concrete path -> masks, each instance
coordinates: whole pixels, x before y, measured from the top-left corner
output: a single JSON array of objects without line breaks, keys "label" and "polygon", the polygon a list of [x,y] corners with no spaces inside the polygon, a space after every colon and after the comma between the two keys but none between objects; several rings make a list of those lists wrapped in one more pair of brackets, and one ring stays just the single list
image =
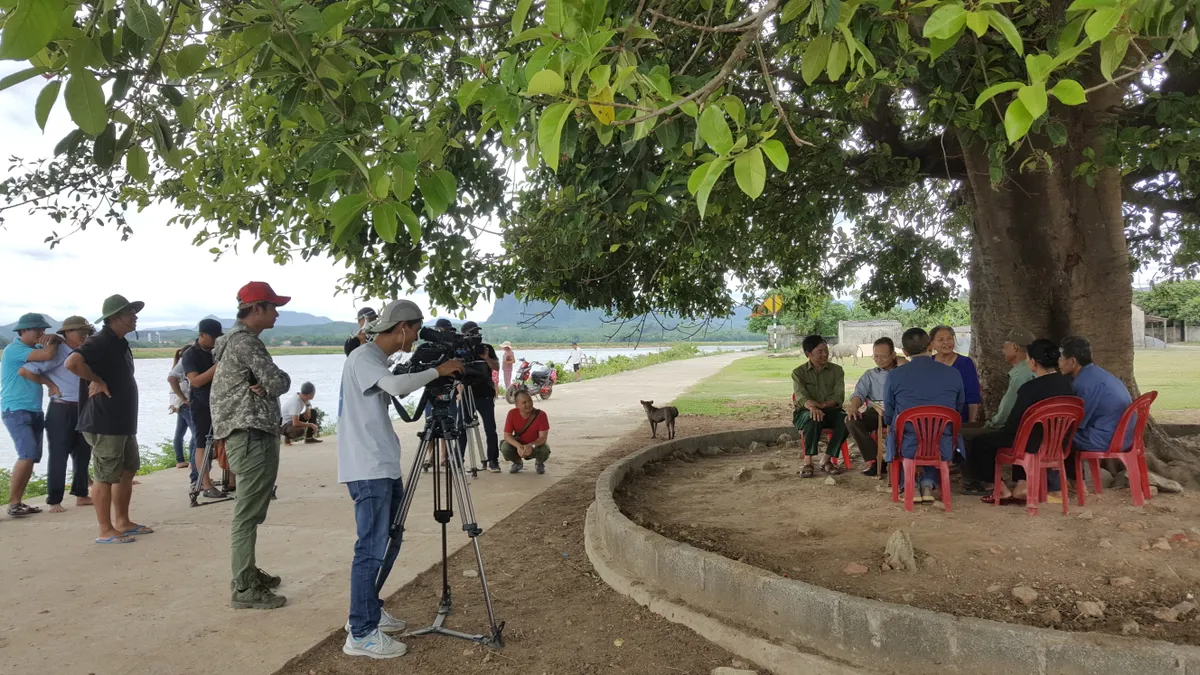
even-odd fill
[{"label": "concrete path", "polygon": [[[0,516],[0,673],[7,675],[208,675],[214,672],[268,675],[342,625],[348,610],[348,576],[355,534],[352,506],[345,488],[336,483],[336,438],[322,444],[284,446],[278,483],[279,496],[258,536],[259,565],[284,579],[280,592],[288,597],[288,606],[272,612],[229,609],[229,530],[232,502],[189,509],[186,495],[187,471],[172,469],[141,477],[133,498],[133,519],[156,527],[156,532],[128,545],[100,546],[92,543],[97,530],[92,508],[75,508],[69,496],[67,514],[44,513],[18,520]],[[553,399],[538,405],[549,414],[554,452],[545,474],[484,474],[470,485],[478,519],[484,531],[635,427],[648,428],[638,399],[666,401],[745,354],[725,354],[660,365],[556,389]],[[440,560],[440,538],[431,514],[430,482],[420,482],[402,551],[384,592],[389,594]],[[416,429],[398,424],[408,468]],[[437,599],[431,597],[429,607],[408,618],[418,623],[432,619]],[[456,549],[469,543],[454,521],[449,542]],[[508,407],[500,400],[497,410],[500,425]],[[487,536],[481,539],[486,564]]]}]

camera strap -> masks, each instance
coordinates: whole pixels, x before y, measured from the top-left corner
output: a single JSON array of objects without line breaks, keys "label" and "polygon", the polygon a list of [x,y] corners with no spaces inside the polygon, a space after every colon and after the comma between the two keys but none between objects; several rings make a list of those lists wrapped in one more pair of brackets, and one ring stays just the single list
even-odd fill
[{"label": "camera strap", "polygon": [[394,396],[390,397],[394,408],[402,420],[406,423],[411,423],[417,421],[422,416],[425,409],[428,398],[428,392],[424,391],[415,409],[415,414],[410,416],[400,401]]}]

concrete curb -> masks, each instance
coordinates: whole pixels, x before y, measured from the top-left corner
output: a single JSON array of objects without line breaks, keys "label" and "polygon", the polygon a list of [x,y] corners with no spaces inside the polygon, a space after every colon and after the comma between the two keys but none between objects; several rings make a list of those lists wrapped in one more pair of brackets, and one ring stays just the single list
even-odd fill
[{"label": "concrete curb", "polygon": [[789,426],[684,438],[654,445],[623,458],[602,472],[597,481],[595,498],[584,532],[589,559],[608,584],[659,614],[689,627],[730,651],[769,668],[778,675],[804,675],[846,672],[921,672],[929,670],[976,675],[1026,673],[1041,675],[1200,675],[1200,648],[1096,633],[1072,633],[952,615],[857,597],[786,578],[668,539],[634,524],[621,513],[612,495],[630,472],[679,451],[691,453],[710,446],[726,448],[773,442],[782,434],[796,437]]}]

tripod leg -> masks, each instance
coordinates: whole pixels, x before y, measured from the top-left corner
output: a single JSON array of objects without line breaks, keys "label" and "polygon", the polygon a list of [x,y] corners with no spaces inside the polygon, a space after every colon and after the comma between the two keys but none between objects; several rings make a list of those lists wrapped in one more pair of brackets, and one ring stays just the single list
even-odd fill
[{"label": "tripod leg", "polygon": [[405,485],[405,492],[401,506],[389,530],[389,537],[383,560],[376,581],[376,593],[382,593],[382,589],[390,573],[402,545],[404,525],[413,502],[418,481],[422,473],[422,466],[429,451],[430,441],[423,438],[414,457]]},{"label": "tripod leg", "polygon": [[450,466],[461,517],[463,521],[463,529],[471,539],[474,549],[479,576],[487,609],[492,645],[498,648],[503,646],[503,639],[502,634],[503,624],[497,624],[492,600],[488,586],[484,564],[478,538],[482,533],[482,529],[478,526],[463,466],[461,461]]}]

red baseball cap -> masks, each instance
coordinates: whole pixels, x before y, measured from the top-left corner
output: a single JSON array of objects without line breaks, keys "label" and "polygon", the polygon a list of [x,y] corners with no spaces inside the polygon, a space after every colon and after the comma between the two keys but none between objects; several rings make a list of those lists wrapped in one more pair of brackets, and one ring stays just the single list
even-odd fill
[{"label": "red baseball cap", "polygon": [[255,281],[246,284],[237,292],[237,298],[239,305],[239,309],[258,303],[265,302],[278,306],[286,305],[290,300],[290,296],[281,296],[275,293],[268,283]]}]

